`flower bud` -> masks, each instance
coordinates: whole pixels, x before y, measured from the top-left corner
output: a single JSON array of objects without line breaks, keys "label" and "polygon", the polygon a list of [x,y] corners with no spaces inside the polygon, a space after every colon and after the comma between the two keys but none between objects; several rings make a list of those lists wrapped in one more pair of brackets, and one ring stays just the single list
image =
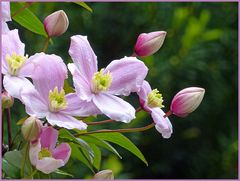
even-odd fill
[{"label": "flower bud", "polygon": [[182,90],[175,95],[171,103],[171,105],[170,109],[172,113],[180,117],[185,117],[190,113],[194,111],[200,104],[203,98],[205,93],[205,89],[197,87],[190,87]]},{"label": "flower bud", "polygon": [[14,98],[8,94],[9,93],[5,91],[3,92],[2,93],[2,109],[7,109],[13,106],[14,102]]},{"label": "flower bud", "polygon": [[28,117],[30,118],[26,119],[21,128],[22,133],[24,138],[28,141],[34,141],[38,139],[41,133],[42,129],[42,122],[38,119],[34,117]]},{"label": "flower bud", "polygon": [[103,170],[95,174],[93,179],[100,179],[105,180],[106,179],[113,180],[114,178],[114,176],[112,170]]},{"label": "flower bud", "polygon": [[139,35],[137,41],[135,45],[135,54],[138,56],[143,56],[141,57],[148,56],[149,56],[153,54],[159,50],[163,44],[165,37],[167,33],[164,31],[158,31],[154,32],[148,33],[143,33]]},{"label": "flower bud", "polygon": [[47,33],[49,37],[58,36],[62,35],[67,30],[69,23],[68,18],[64,11],[62,9],[51,14],[45,18],[44,22],[44,26],[45,30]]}]

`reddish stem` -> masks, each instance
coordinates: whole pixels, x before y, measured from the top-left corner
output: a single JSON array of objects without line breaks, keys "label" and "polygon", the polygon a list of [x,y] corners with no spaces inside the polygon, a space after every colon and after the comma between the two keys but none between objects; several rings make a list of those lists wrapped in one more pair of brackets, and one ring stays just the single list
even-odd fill
[{"label": "reddish stem", "polygon": [[16,12],[11,16],[13,17],[17,15],[17,14],[21,12],[25,9],[32,5],[34,2],[30,2],[28,3],[24,6],[21,8]]},{"label": "reddish stem", "polygon": [[164,116],[164,118],[168,117],[172,114],[171,110],[169,110]]}]

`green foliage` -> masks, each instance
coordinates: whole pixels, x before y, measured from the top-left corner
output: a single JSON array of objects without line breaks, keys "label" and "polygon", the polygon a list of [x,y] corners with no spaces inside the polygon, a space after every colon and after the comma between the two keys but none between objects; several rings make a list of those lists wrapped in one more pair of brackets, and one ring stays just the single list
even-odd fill
[{"label": "green foliage", "polygon": [[[44,29],[43,23],[41,22],[37,16],[28,9],[24,9],[24,10],[15,15],[13,18],[15,21],[27,29],[37,34],[41,35],[45,37],[47,37],[47,35]],[[16,2],[15,3],[11,3],[11,14],[13,15],[22,8],[25,7],[21,4],[23,3]]]},{"label": "green foliage", "polygon": [[124,148],[132,153],[145,163],[147,166],[148,164],[144,156],[138,148],[126,137],[120,133],[98,133],[96,134],[92,134],[92,136],[96,137],[96,138],[111,142],[116,144]]},{"label": "green foliage", "polygon": [[92,13],[93,11],[86,3],[82,2],[74,2],[74,3],[79,5],[86,9],[87,10]]}]

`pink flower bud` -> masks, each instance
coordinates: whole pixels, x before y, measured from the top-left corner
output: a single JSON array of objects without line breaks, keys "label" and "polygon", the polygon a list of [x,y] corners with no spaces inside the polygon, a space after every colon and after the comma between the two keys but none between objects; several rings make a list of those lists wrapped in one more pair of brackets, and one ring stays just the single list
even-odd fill
[{"label": "pink flower bud", "polygon": [[67,30],[69,23],[68,18],[64,11],[62,9],[51,14],[45,18],[44,22],[44,26],[45,30],[47,33],[49,37],[58,36],[62,35]]},{"label": "pink flower bud", "polygon": [[24,138],[28,141],[34,141],[38,139],[42,131],[42,126],[43,126],[41,121],[38,119],[34,117],[28,117],[30,118],[26,119],[21,128],[22,133]]},{"label": "pink flower bud", "polygon": [[109,180],[113,180],[114,178],[112,170],[103,170],[95,174],[93,179],[99,179],[104,180],[108,179]]},{"label": "pink flower bud", "polygon": [[137,41],[135,45],[135,54],[138,56],[149,56],[153,54],[159,50],[163,44],[165,37],[167,33],[164,31],[157,31],[155,32],[147,33],[143,33],[139,35]]},{"label": "pink flower bud", "polygon": [[185,117],[190,113],[194,111],[200,104],[203,98],[205,93],[205,89],[197,87],[190,87],[182,90],[175,95],[171,103],[171,105],[170,109],[172,113],[180,117]]},{"label": "pink flower bud", "polygon": [[9,93],[5,91],[3,92],[2,93],[2,107],[3,109],[7,109],[13,106],[14,102],[14,98],[8,94]]}]

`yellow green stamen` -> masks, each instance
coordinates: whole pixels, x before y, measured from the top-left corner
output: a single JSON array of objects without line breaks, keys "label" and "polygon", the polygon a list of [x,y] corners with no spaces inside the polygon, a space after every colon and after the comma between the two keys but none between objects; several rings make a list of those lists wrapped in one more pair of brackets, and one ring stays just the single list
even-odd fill
[{"label": "yellow green stamen", "polygon": [[11,56],[8,53],[6,56],[6,60],[8,64],[9,69],[9,73],[12,75],[16,75],[19,69],[21,68],[28,58],[28,56],[17,55],[14,51]]},{"label": "yellow green stamen", "polygon": [[38,153],[38,157],[40,160],[46,157],[52,157],[52,153],[46,148],[42,148],[40,152]]},{"label": "yellow green stamen", "polygon": [[162,93],[161,95],[157,89],[155,89],[151,91],[148,95],[148,106],[154,108],[152,107],[157,107],[162,108],[165,106],[161,103],[163,103]]},{"label": "yellow green stamen", "polygon": [[111,85],[112,81],[112,77],[110,72],[108,72],[104,74],[104,69],[99,70],[101,71],[95,73],[92,80],[92,86],[93,84],[92,88],[94,93],[98,93],[99,92],[108,90]]},{"label": "yellow green stamen", "polygon": [[50,110],[54,112],[58,111],[67,107],[67,102],[65,96],[65,92],[62,88],[59,94],[58,89],[56,86],[54,89],[54,91],[50,90],[49,95]]}]

